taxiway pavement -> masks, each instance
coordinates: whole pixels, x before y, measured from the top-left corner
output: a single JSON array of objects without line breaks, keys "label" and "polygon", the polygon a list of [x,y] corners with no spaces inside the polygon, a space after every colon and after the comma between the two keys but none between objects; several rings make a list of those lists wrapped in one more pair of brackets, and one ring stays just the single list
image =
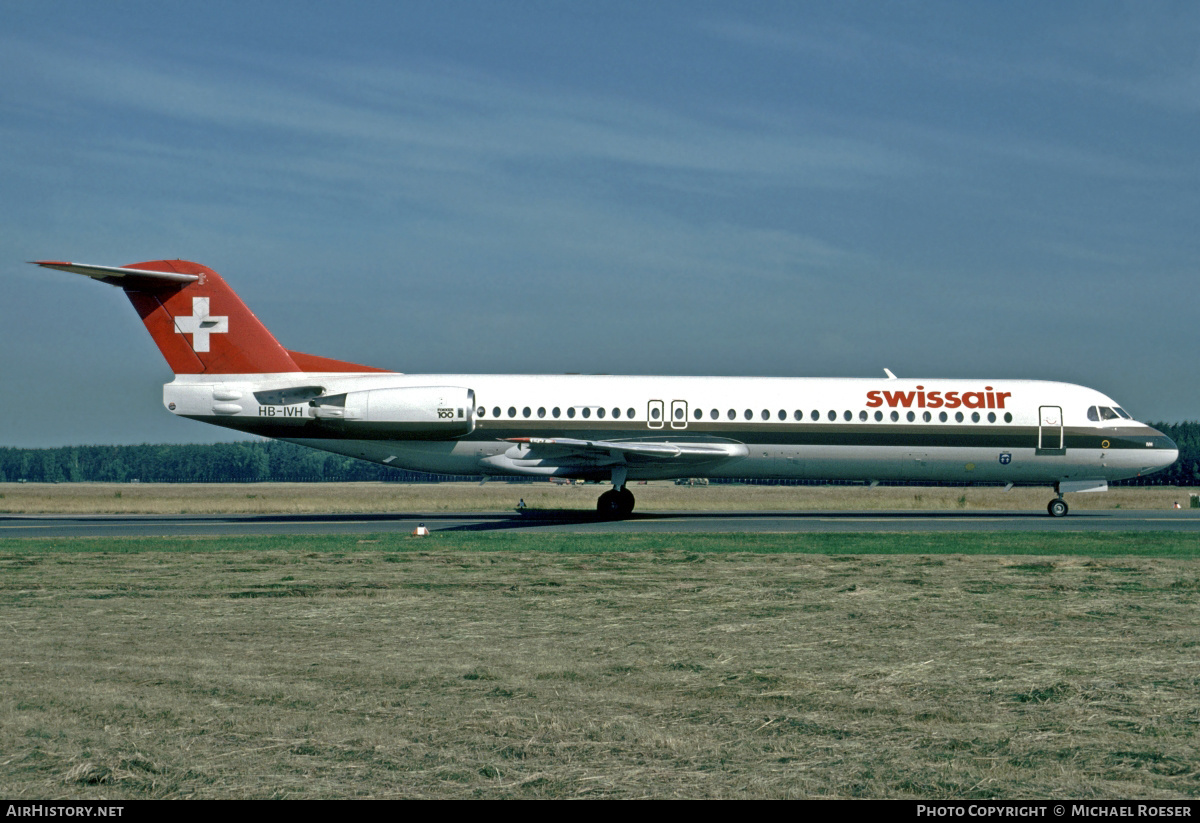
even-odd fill
[{"label": "taxiway pavement", "polygon": [[171,536],[371,534],[385,532],[410,532],[423,522],[431,531],[469,532],[476,531],[599,533],[803,533],[826,532],[1155,532],[1200,533],[1200,510],[1078,510],[1063,518],[1052,518],[1043,512],[1015,511],[948,512],[938,511],[683,512],[645,512],[620,521],[602,520],[589,512],[576,511],[504,513],[148,515],[0,515],[0,538],[142,537]]}]

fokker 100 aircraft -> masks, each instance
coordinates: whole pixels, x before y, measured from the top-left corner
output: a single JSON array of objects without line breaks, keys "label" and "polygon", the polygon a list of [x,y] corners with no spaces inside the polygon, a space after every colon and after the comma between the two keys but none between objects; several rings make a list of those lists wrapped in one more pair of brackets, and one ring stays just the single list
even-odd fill
[{"label": "fokker 100 aircraft", "polygon": [[1047,507],[1056,518],[1068,512],[1063,493],[1106,490],[1108,482],[1161,470],[1177,460],[1177,445],[1157,430],[1136,421],[1109,397],[1081,385],[1027,380],[873,379],[528,375],[409,375],[284,349],[217,273],[192,261],[162,260],[115,267],[38,260],[37,265],[80,274],[123,288],[176,376],[164,389],[163,404],[176,415],[395,467],[432,473],[610,480],[613,487],[599,496],[598,511],[613,518],[628,515],[635,505],[628,481],[686,477],[787,478],[862,481],[931,481],[1052,485],[1057,495]]}]

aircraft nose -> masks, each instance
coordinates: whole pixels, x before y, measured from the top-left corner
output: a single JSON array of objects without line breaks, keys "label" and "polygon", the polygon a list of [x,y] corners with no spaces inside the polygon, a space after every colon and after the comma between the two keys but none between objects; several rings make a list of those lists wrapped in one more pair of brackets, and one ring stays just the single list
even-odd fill
[{"label": "aircraft nose", "polygon": [[1146,445],[1154,450],[1154,472],[1170,466],[1175,463],[1179,456],[1178,445],[1168,436],[1157,430],[1153,430],[1153,435]]}]

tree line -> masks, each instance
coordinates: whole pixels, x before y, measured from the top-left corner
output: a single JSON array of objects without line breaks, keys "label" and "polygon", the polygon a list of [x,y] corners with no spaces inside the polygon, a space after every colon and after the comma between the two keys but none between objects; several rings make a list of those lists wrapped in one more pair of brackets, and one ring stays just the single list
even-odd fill
[{"label": "tree line", "polygon": [[386,481],[413,482],[459,479],[463,478],[406,471],[280,441],[245,442],[179,445],[73,446],[43,449],[0,448],[0,482],[311,482]]},{"label": "tree line", "polygon": [[[428,482],[480,479],[468,477],[429,474],[388,467],[279,441],[246,441],[222,444],[99,446],[74,446],[42,449],[0,448],[0,482],[336,482],[359,481]],[[1180,448],[1180,458],[1166,470],[1142,478],[1120,481],[1119,485],[1200,485],[1200,421],[1174,424],[1155,423],[1151,424],[1174,440]]]},{"label": "tree line", "polygon": [[1156,422],[1149,424],[1169,437],[1178,445],[1180,453],[1179,458],[1167,469],[1148,476],[1119,482],[1114,485],[1162,485],[1195,486],[1200,485],[1200,422],[1192,421],[1173,424]]}]

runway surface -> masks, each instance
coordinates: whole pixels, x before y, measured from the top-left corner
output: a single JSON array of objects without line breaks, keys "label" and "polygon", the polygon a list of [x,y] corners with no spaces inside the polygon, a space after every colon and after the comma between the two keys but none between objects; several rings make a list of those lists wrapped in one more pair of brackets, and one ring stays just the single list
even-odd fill
[{"label": "runway surface", "polygon": [[371,534],[385,532],[410,532],[422,522],[432,531],[465,532],[674,533],[941,532],[1109,532],[1114,531],[1200,533],[1200,509],[1132,511],[1128,510],[1076,511],[1063,518],[1051,518],[1043,512],[1017,511],[959,512],[928,511],[702,512],[647,512],[622,521],[603,521],[590,512],[486,513],[204,515],[0,515],[0,538],[140,537],[171,536]]}]

